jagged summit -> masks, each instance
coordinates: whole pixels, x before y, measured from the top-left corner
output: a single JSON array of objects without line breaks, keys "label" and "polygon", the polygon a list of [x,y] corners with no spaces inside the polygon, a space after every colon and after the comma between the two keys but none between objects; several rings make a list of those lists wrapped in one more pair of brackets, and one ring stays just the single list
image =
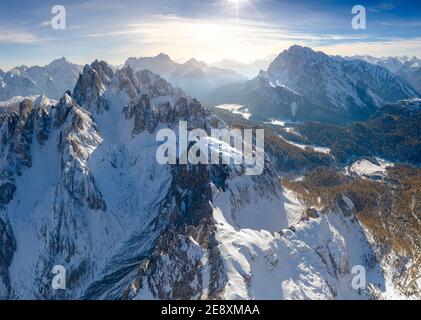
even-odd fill
[{"label": "jagged summit", "polygon": [[109,84],[114,73],[110,65],[109,65],[104,61],[95,60],[91,65],[85,65],[82,72],[79,77],[73,92],[73,96],[79,105],[84,106],[87,110],[94,111],[98,113],[108,109],[108,104],[102,97],[105,91],[106,86]]},{"label": "jagged summit", "polygon": [[63,57],[59,58],[58,58],[52,61],[48,64],[48,66],[53,67],[60,66],[66,64],[71,64],[71,63],[67,58]]},{"label": "jagged summit", "polygon": [[160,53],[155,57],[165,60],[171,60],[171,57],[170,59],[169,55],[166,54],[161,52],[162,53]]}]

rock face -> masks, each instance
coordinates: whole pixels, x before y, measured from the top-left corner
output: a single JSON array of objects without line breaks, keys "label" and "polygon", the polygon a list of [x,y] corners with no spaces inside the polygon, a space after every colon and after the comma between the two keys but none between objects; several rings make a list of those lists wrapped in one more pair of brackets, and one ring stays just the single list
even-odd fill
[{"label": "rock face", "polygon": [[3,205],[7,205],[13,198],[14,192],[16,191],[16,187],[13,183],[9,182],[4,182],[0,187],[1,194],[0,197],[0,204]]},{"label": "rock face", "polygon": [[77,103],[86,107],[87,111],[97,112],[101,112],[109,108],[107,101],[102,97],[105,91],[105,86],[110,83],[113,72],[110,66],[109,66],[103,61],[96,61],[91,65],[86,65],[83,70],[83,74],[79,75],[79,77],[74,90],[73,95]]},{"label": "rock face", "polygon": [[[134,71],[130,66],[114,72],[105,62],[96,61],[85,67],[72,94],[68,91],[55,103],[43,97],[21,100],[18,105],[12,103],[0,113],[0,173],[2,193],[0,208],[0,298],[73,299],[215,299],[308,298],[323,299],[346,298],[371,298],[372,290],[358,291],[351,287],[351,266],[363,264],[367,269],[367,279],[379,283],[380,290],[387,290],[381,267],[366,262],[375,256],[364,231],[350,210],[344,212],[344,204],[317,217],[304,219],[307,208],[282,187],[270,161],[265,157],[265,169],[260,176],[246,176],[244,165],[160,165],[156,158],[157,143],[156,134],[160,128],[169,128],[177,132],[179,121],[186,121],[189,129],[199,128],[209,133],[212,128],[226,128],[225,124],[199,103],[173,87],[165,80],[149,71]],[[66,268],[66,290],[55,290],[51,287],[52,267],[60,264]],[[223,145],[224,152],[239,152],[228,145]]]},{"label": "rock face", "polygon": [[16,244],[15,239],[10,226],[7,221],[3,220],[4,217],[0,216],[0,238],[1,242],[0,253],[0,296],[4,299],[9,298],[10,291],[11,289],[10,280],[8,272],[14,253],[16,249]]}]

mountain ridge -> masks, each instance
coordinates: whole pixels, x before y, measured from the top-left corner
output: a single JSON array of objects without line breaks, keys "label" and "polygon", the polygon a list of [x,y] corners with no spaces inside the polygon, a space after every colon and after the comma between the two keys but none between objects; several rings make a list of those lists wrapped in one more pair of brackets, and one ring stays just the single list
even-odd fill
[{"label": "mountain ridge", "polygon": [[[224,93],[224,87],[217,89],[207,97],[206,101],[212,104],[235,103],[242,105],[252,111],[257,116],[265,113],[262,107],[278,108],[277,112],[285,116],[277,120],[314,120],[334,122],[343,123],[358,120],[365,120],[384,103],[416,97],[420,96],[407,82],[391,73],[387,69],[358,60],[350,60],[335,56],[329,56],[322,52],[316,52],[311,49],[295,45],[279,54],[277,58],[272,62],[266,72],[260,72],[257,78],[249,81],[243,86],[239,85],[230,87]],[[302,115],[298,118],[287,109],[293,109],[279,92],[278,86],[287,88],[312,101],[302,106],[294,113]],[[234,90],[236,98],[230,96],[229,90]],[[261,84],[257,87],[253,86],[256,82]],[[321,114],[315,114],[316,109]],[[267,92],[263,96],[261,92]]]},{"label": "mountain ridge", "polygon": [[209,66],[205,63],[194,58],[192,58],[183,63],[174,62],[169,56],[161,53],[160,55],[154,57],[136,58],[129,58],[124,65],[129,66],[135,71],[147,69],[161,76],[190,95],[200,99],[207,95],[207,93],[216,88],[225,84],[242,82],[247,81],[245,77],[235,71]]},{"label": "mountain ridge", "polygon": [[415,56],[411,58],[406,56],[402,57],[389,57],[377,58],[369,56],[355,56],[349,58],[355,59],[359,59],[373,64],[382,66],[386,68],[395,74],[401,77],[407,81],[419,92],[421,92],[421,60]]},{"label": "mountain ridge", "polygon": [[6,72],[0,70],[0,101],[8,100],[16,96],[46,95],[54,99],[58,99],[67,90],[73,89],[80,71],[82,71],[82,67],[67,61],[64,57],[59,59],[54,60],[47,65],[43,66],[35,66],[29,67],[24,65],[18,66]]}]

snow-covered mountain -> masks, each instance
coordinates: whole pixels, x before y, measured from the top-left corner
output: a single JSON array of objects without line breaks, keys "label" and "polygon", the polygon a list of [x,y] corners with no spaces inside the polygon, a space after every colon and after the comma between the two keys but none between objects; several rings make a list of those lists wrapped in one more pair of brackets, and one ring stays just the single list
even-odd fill
[{"label": "snow-covered mountain", "polygon": [[[187,121],[189,128],[201,128],[206,131],[227,126],[194,99],[190,98],[163,79],[149,71],[134,71],[128,67],[115,71],[102,60],[85,66],[73,92],[67,92],[56,102],[44,97],[17,99],[1,104],[0,125],[0,298],[72,299],[76,298],[183,299],[309,299],[366,298],[401,294],[377,259],[374,245],[366,230],[355,217],[353,202],[344,196],[341,201],[327,209],[315,208],[311,210],[293,192],[283,188],[270,161],[266,157],[264,173],[259,176],[246,176],[244,165],[159,165],[154,157],[158,146],[155,136],[158,129],[165,128],[177,129],[180,120]],[[63,265],[67,271],[67,290],[55,291],[50,287],[53,265]],[[352,289],[352,270],[354,265],[363,265],[367,271],[368,290]],[[236,149],[224,144],[222,152],[239,153]]]},{"label": "snow-covered mountain", "polygon": [[345,121],[344,116],[340,113],[331,110],[315,103],[310,99],[283,85],[277,85],[271,81],[265,72],[261,72],[259,76],[245,83],[228,85],[218,88],[211,93],[205,100],[209,105],[234,104],[241,105],[243,110],[250,114],[250,120],[266,121],[270,119],[297,120],[316,120],[328,122],[332,122]]},{"label": "snow-covered mountain", "polygon": [[0,101],[8,100],[16,96],[47,95],[51,98],[57,99],[67,90],[71,90],[75,84],[82,67],[72,63],[63,58],[52,61],[49,65],[43,66],[31,66],[33,67],[22,66],[16,67],[9,71],[5,72],[0,70]]},{"label": "snow-covered mountain", "polygon": [[[216,90],[207,97],[207,101],[213,104],[232,103],[242,104],[253,113],[256,118],[268,118],[296,120],[316,120],[341,123],[356,120],[363,120],[367,118],[385,103],[398,101],[404,99],[418,97],[418,93],[404,80],[393,74],[384,67],[376,66],[360,60],[352,60],[334,56],[329,56],[321,52],[316,52],[307,47],[293,46],[280,54],[270,65],[267,72],[260,72],[259,76],[244,85],[228,86]],[[295,99],[291,100],[291,93],[295,93]],[[231,96],[230,91],[235,92]]]},{"label": "snow-covered mountain", "polygon": [[358,59],[369,62],[369,63],[385,67],[385,68],[406,80],[409,83],[419,92],[421,92],[421,60],[416,57],[410,58],[406,56],[402,57],[390,57],[378,58],[365,55],[366,56],[354,56],[349,59]]},{"label": "snow-covered mountain", "polygon": [[311,99],[316,103],[336,111],[341,111],[348,114],[350,118],[359,119],[364,119],[384,103],[397,101],[418,96],[417,92],[401,78],[397,77],[383,67],[377,66],[358,60],[350,60],[337,57],[329,56],[321,52],[316,52],[307,47],[293,46],[277,57],[268,68],[267,74],[273,83],[286,86]]},{"label": "snow-covered mountain", "polygon": [[373,64],[382,66],[394,73],[398,73],[402,67],[407,66],[414,68],[418,68],[421,67],[421,60],[416,57],[415,56],[411,58],[406,56],[400,57],[384,57],[380,58],[367,55],[357,55],[346,58],[356,60],[362,60]]},{"label": "snow-covered mountain", "polygon": [[130,58],[126,61],[125,66],[130,66],[134,71],[138,71],[147,69],[169,81],[174,85],[180,88],[190,95],[200,99],[204,97],[217,87],[223,86],[228,84],[245,82],[247,78],[232,70],[225,69],[209,66],[205,63],[192,58],[182,64],[174,62],[170,57],[164,54],[159,54],[158,56],[141,58]]},{"label": "snow-covered mountain", "polygon": [[409,65],[405,65],[398,73],[398,75],[406,80],[419,92],[421,92],[421,66],[417,67]]}]

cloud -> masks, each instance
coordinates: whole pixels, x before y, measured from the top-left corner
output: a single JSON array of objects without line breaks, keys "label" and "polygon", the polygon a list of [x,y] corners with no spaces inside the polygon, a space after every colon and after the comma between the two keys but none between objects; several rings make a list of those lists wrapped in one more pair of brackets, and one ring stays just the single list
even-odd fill
[{"label": "cloud", "polygon": [[239,39],[250,38],[260,39],[263,41],[270,40],[291,39],[302,40],[300,39],[322,40],[333,39],[331,40],[348,39],[360,39],[362,35],[353,35],[349,36],[329,34],[314,35],[306,33],[292,32],[281,26],[249,20],[241,20],[237,22],[230,19],[210,19],[184,18],[173,15],[156,15],[147,19],[142,19],[142,22],[131,23],[119,26],[113,26],[108,30],[103,30],[86,34],[85,37],[112,37],[125,36],[134,38],[141,36],[142,42],[149,39],[157,42],[161,40],[167,41],[192,40],[200,42],[218,40],[225,40],[238,41]]},{"label": "cloud", "polygon": [[[251,1],[265,16],[264,20],[244,3],[241,7],[241,14],[238,20],[233,2],[211,1],[206,3],[218,3],[216,9],[207,5],[205,11],[202,5],[186,9],[177,5],[172,6],[173,1],[164,1],[156,8],[157,2],[142,3],[142,10],[133,10],[138,6],[130,7],[114,1],[87,0],[69,5],[68,12],[81,12],[76,18],[70,19],[67,32],[60,33],[60,41],[51,41],[59,38],[48,38],[49,35],[56,37],[49,26],[48,16],[39,17],[35,26],[17,26],[13,31],[0,25],[0,43],[14,43],[33,44],[34,56],[38,55],[38,59],[45,57],[46,47],[43,42],[48,41],[48,52],[52,54],[74,56],[87,62],[95,58],[100,58],[120,63],[130,56],[148,56],[164,52],[176,59],[182,57],[193,57],[210,62],[227,58],[247,62],[278,53],[294,44],[304,45],[334,54],[342,54],[346,55],[367,53],[374,55],[421,55],[419,39],[387,39],[391,35],[409,38],[419,36],[416,28],[420,21],[399,18],[375,20],[366,32],[354,32],[350,26],[351,15],[349,11],[336,11],[309,9],[305,6],[294,7],[290,5],[264,0]],[[390,1],[376,6],[374,10],[390,10],[395,3]],[[394,25],[398,27],[389,34],[385,30]],[[408,34],[409,26],[415,30]],[[162,5],[166,5],[168,9],[162,10]],[[136,4],[136,0],[126,0]],[[386,38],[379,39],[379,35]],[[275,9],[272,4],[278,5]]]},{"label": "cloud", "polygon": [[40,38],[37,36],[31,33],[24,31],[18,31],[8,30],[1,28],[0,29],[0,44],[31,44],[48,41],[52,39],[46,37],[44,38]]},{"label": "cloud", "polygon": [[51,20],[49,20],[41,22],[40,26],[42,27],[51,26]]},{"label": "cloud", "polygon": [[114,25],[104,30],[91,32],[84,36],[88,38],[114,39],[118,41],[124,41],[144,47],[155,48],[155,52],[165,51],[178,56],[194,55],[204,60],[211,61],[227,58],[235,58],[249,61],[284,49],[293,44],[316,44],[339,41],[360,41],[367,38],[367,35],[355,34],[346,35],[334,34],[315,34],[293,31],[283,26],[255,20],[238,20],[220,18],[214,19],[180,17],[175,15],[156,15],[145,19],[141,19],[141,22],[128,23],[118,26]]},{"label": "cloud", "polygon": [[372,7],[370,7],[369,6],[368,11],[372,12],[376,12],[389,11],[397,8],[397,3],[396,5],[395,1],[390,1],[388,2],[384,2]]}]

